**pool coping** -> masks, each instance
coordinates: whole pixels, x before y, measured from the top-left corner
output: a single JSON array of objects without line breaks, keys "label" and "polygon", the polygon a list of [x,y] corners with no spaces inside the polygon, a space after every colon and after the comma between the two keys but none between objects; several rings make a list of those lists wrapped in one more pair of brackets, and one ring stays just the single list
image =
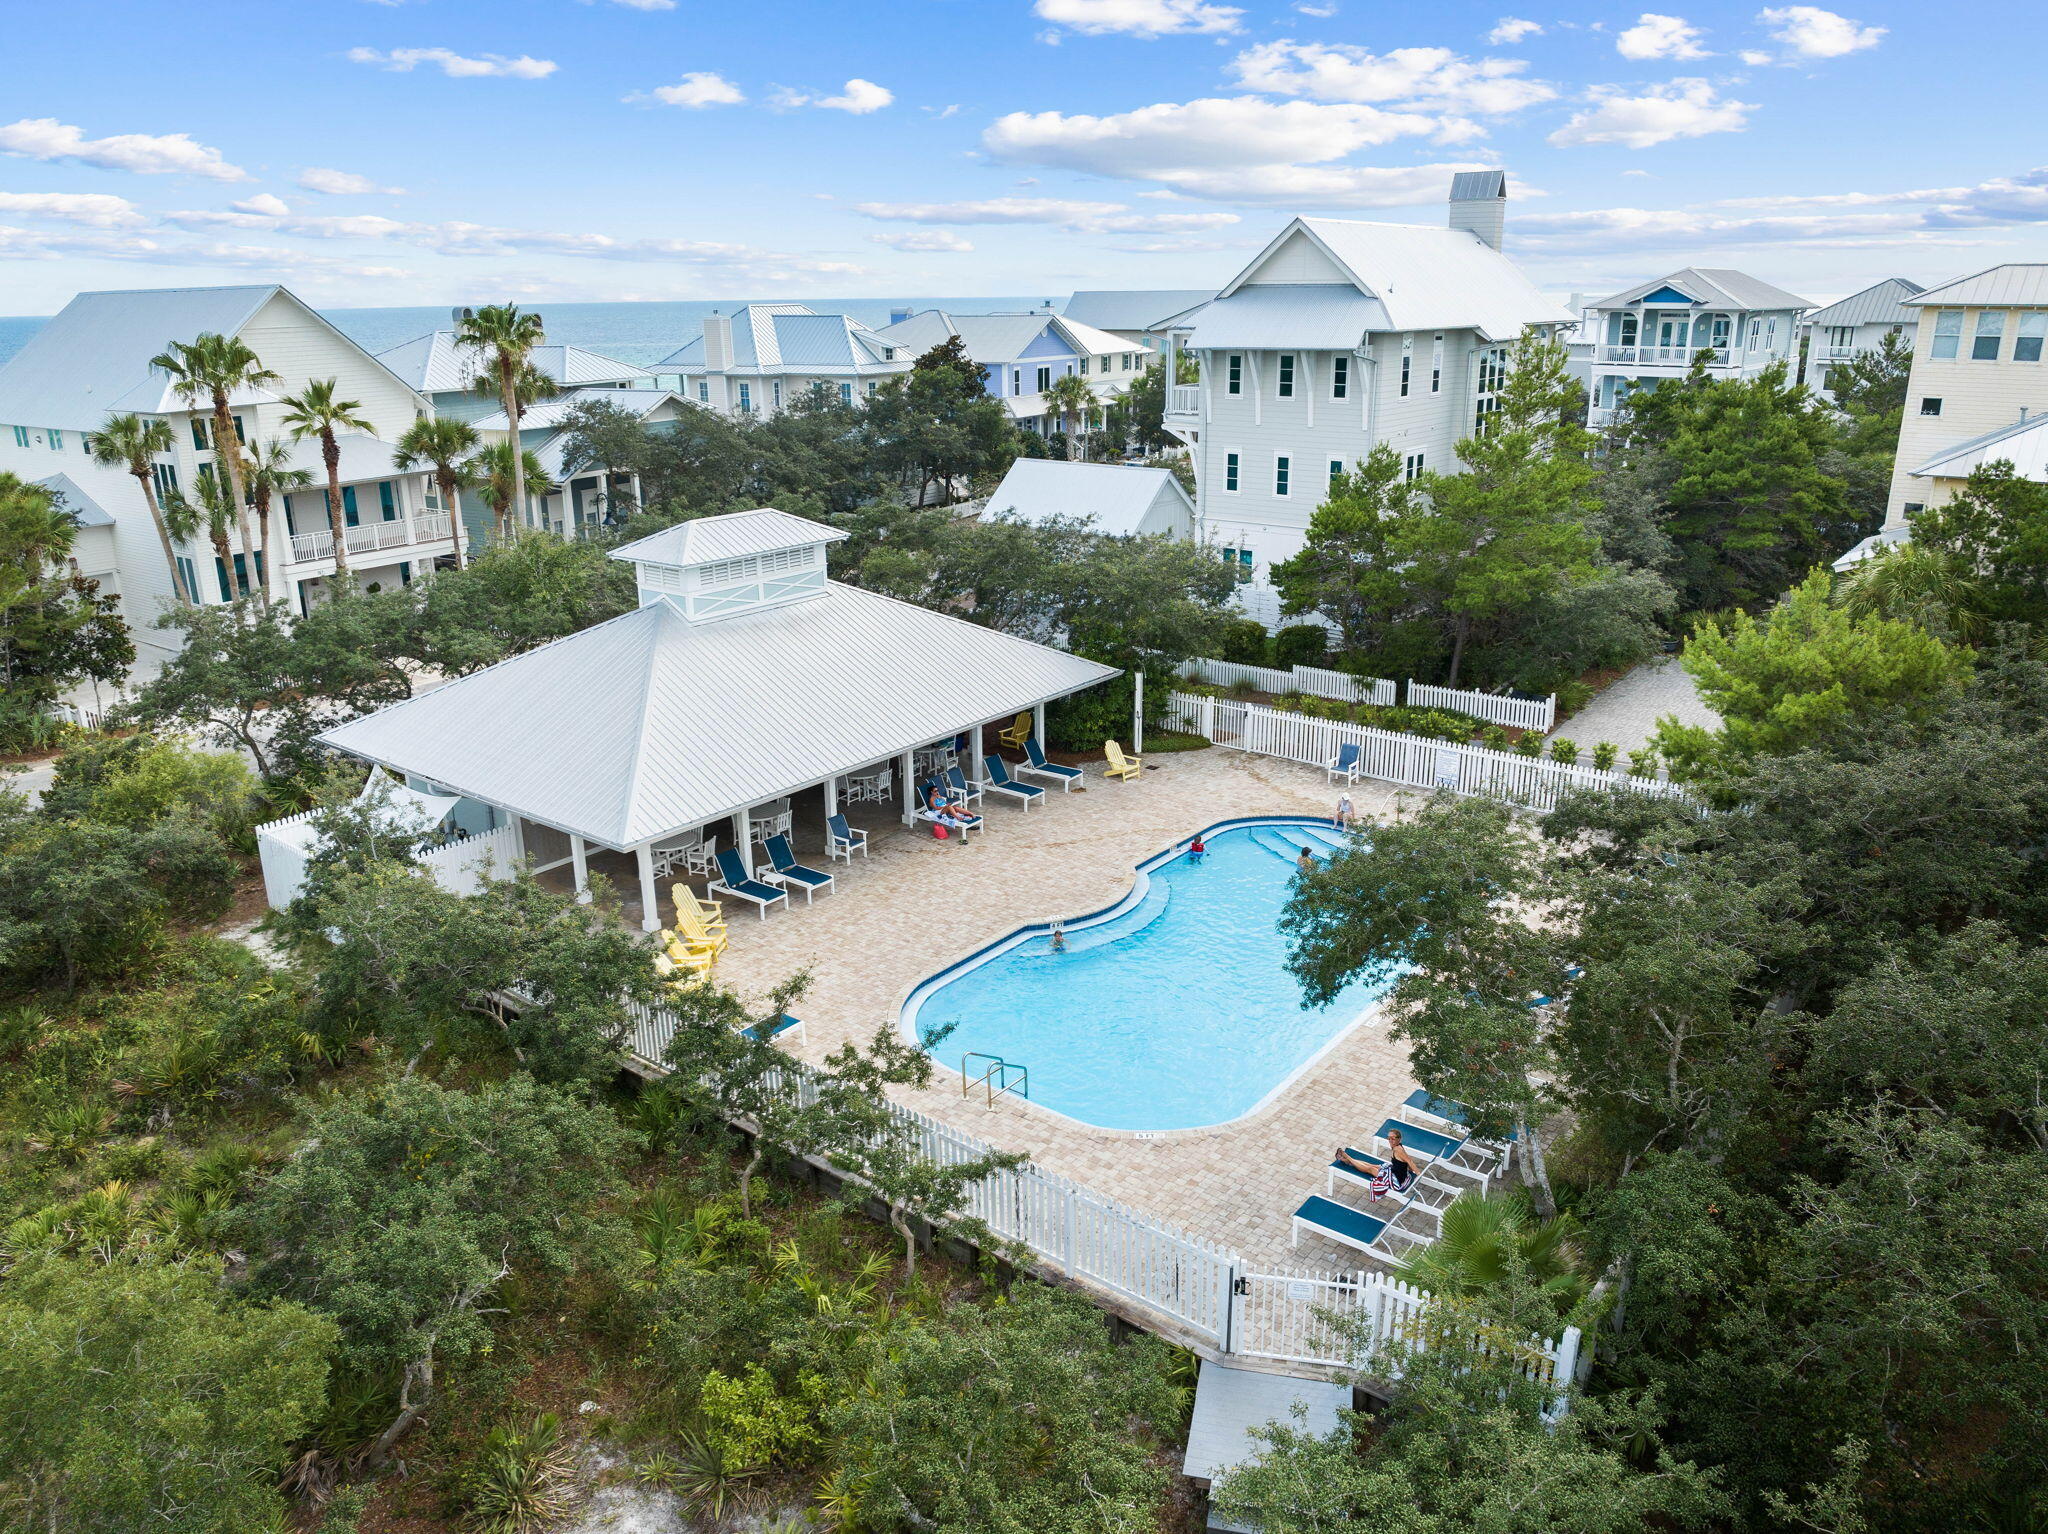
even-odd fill
[{"label": "pool coping", "polygon": [[[1339,829],[1327,819],[1299,813],[1236,816],[1205,826],[1134,865],[1133,886],[1118,900],[1078,916],[1050,918],[1022,924],[918,981],[902,998],[895,1013],[897,1033],[931,1060],[934,1066],[964,1082],[967,1078],[927,1049],[915,1026],[914,1013],[930,993],[966,971],[978,967],[1036,936],[1047,934],[1058,924],[1069,934],[1106,923],[1142,904],[1149,894],[1152,872],[1183,855],[1197,838],[1205,840],[1224,831],[1266,825],[1312,825],[1329,830]],[[1063,1113],[1026,1096],[1016,1099],[1034,1110],[1093,1133],[1149,1142],[1214,1133],[1260,1114],[1384,1006],[1381,996],[1334,1030],[1322,1044],[1243,1112],[1213,1123],[1159,1130],[1134,1130],[1100,1125]]]}]

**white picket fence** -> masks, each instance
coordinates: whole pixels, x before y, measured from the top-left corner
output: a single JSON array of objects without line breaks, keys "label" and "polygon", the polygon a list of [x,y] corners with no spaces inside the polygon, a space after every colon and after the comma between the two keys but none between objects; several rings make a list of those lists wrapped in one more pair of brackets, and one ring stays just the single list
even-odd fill
[{"label": "white picket fence", "polygon": [[1493,723],[1548,734],[1554,725],[1556,710],[1556,694],[1540,700],[1423,684],[1410,679],[1407,684],[1406,701],[1410,707],[1446,708],[1471,714]]},{"label": "white picket fence", "polygon": [[[509,824],[490,831],[454,840],[422,851],[416,860],[433,873],[438,883],[460,896],[474,893],[492,878],[508,878],[518,863],[520,851],[517,828]],[[309,811],[257,826],[258,853],[269,905],[280,910],[298,896],[312,852],[285,830],[309,822],[318,811]]]},{"label": "white picket fence", "polygon": [[1195,680],[1226,687],[1247,683],[1262,691],[1278,694],[1295,691],[1346,702],[1391,705],[1396,701],[1397,683],[1387,679],[1362,679],[1329,669],[1300,666],[1289,669],[1254,666],[1209,658],[1194,658],[1184,663],[1181,673]]},{"label": "white picket fence", "polygon": [[1220,744],[1317,767],[1328,766],[1346,743],[1358,745],[1360,776],[1413,788],[1444,789],[1463,795],[1491,797],[1525,809],[1548,812],[1570,790],[1620,788],[1649,795],[1685,798],[1683,790],[1668,782],[1400,733],[1326,720],[1217,697],[1176,692],[1168,695],[1168,724]]}]

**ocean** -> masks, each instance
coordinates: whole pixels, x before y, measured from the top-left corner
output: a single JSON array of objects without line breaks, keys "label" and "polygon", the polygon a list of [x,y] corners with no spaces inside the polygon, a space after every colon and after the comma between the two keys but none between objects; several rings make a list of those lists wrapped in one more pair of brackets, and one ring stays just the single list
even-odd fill
[{"label": "ocean", "polygon": [[[735,301],[574,303],[534,305],[544,316],[549,342],[575,344],[628,364],[649,367],[700,334],[704,316],[713,311],[731,312],[750,300]],[[1066,296],[1041,294],[1028,297],[936,297],[773,300],[802,303],[820,313],[844,313],[876,329],[890,322],[892,311],[943,308],[969,313],[1027,310],[1051,301],[1063,306]],[[450,308],[423,306],[323,310],[324,317],[373,354],[450,324]],[[0,364],[12,356],[46,321],[40,317],[0,317]]]}]

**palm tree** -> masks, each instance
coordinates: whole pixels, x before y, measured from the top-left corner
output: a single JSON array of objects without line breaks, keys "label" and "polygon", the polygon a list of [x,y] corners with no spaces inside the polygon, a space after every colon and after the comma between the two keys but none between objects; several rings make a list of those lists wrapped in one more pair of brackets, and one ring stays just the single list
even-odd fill
[{"label": "palm tree", "polygon": [[255,549],[242,468],[242,454],[229,404],[233,392],[279,381],[279,375],[265,368],[255,351],[238,338],[206,331],[190,342],[175,343],[150,363],[171,377],[175,392],[195,408],[205,403],[211,406],[211,433],[217,474],[223,469],[232,495],[246,565],[252,577],[256,568]]},{"label": "palm tree", "polygon": [[264,548],[262,594],[266,606],[272,601],[272,587],[285,562],[273,533],[272,507],[276,497],[312,486],[314,477],[310,470],[294,467],[289,463],[290,449],[283,439],[274,438],[252,447],[248,459],[248,489],[256,511]]},{"label": "palm tree", "polygon": [[1946,551],[1909,541],[1875,550],[1843,576],[1835,592],[1835,602],[1855,617],[1879,617],[1912,621],[1941,636],[1973,645],[1982,638],[1987,626],[1982,584],[1961,559]]},{"label": "palm tree", "polygon": [[[532,366],[531,352],[545,341],[545,326],[539,313],[522,313],[515,304],[486,306],[466,314],[455,330],[457,343],[482,353],[487,375],[478,377],[477,392],[497,397],[507,417],[510,442],[518,443],[523,402],[545,397],[554,392],[554,384]],[[511,508],[523,516],[526,492],[523,454],[511,457]]]},{"label": "palm tree", "polygon": [[327,476],[327,501],[337,580],[347,577],[344,506],[340,481],[337,432],[370,434],[374,428],[356,413],[363,407],[357,402],[337,399],[338,380],[330,378],[323,380],[309,380],[298,395],[285,398],[286,413],[284,421],[295,440],[318,437]]},{"label": "palm tree", "polygon": [[[180,491],[172,491],[165,499],[165,517],[173,533],[183,540],[203,535],[211,545],[231,601],[239,594],[234,576],[234,555],[228,534],[236,519],[233,491],[221,473],[200,473],[196,486],[196,500],[189,499]],[[246,564],[245,573],[253,582],[254,566]]]},{"label": "palm tree", "polygon": [[1479,1300],[1495,1292],[1511,1278],[1520,1279],[1562,1319],[1570,1315],[1588,1296],[1587,1280],[1576,1268],[1576,1253],[1571,1243],[1577,1227],[1568,1214],[1540,1222],[1526,1193],[1517,1190],[1492,1194],[1462,1193],[1442,1210],[1438,1240],[1408,1253],[1395,1269],[1395,1276],[1431,1294],[1453,1300]]},{"label": "palm tree", "polygon": [[1079,430],[1098,402],[1090,384],[1077,374],[1069,373],[1054,379],[1044,395],[1046,404],[1060,413],[1067,439],[1067,459],[1072,460],[1078,457]]},{"label": "palm tree", "polygon": [[480,495],[496,514],[499,542],[510,542],[513,536],[514,520],[513,510],[525,488],[544,495],[556,488],[535,454],[529,450],[515,451],[512,443],[508,441],[484,446],[468,463]]},{"label": "palm tree", "polygon": [[479,444],[478,434],[470,422],[449,418],[420,418],[399,438],[394,463],[399,468],[427,467],[435,481],[450,518],[457,569],[465,566],[465,530],[459,502],[460,490],[475,487],[475,473],[468,460]]},{"label": "palm tree", "polygon": [[198,592],[187,589],[179,566],[170,529],[155,493],[155,457],[172,451],[175,438],[168,422],[131,413],[111,416],[92,437],[92,456],[99,465],[124,470],[138,481],[172,576],[173,592],[185,606],[198,602]]}]

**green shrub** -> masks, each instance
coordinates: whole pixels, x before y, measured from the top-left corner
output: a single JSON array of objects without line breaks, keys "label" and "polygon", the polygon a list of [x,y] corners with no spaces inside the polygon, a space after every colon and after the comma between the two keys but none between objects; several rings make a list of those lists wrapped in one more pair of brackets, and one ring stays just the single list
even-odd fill
[{"label": "green shrub", "polygon": [[1591,760],[1594,767],[1603,771],[1612,771],[1619,752],[1619,747],[1613,742],[1603,741],[1596,744],[1593,750]]},{"label": "green shrub", "polygon": [[1217,658],[1240,664],[1265,666],[1271,663],[1271,639],[1263,625],[1252,618],[1231,619],[1224,629],[1217,647]]},{"label": "green shrub", "polygon": [[1510,749],[1511,742],[1506,727],[1490,722],[1481,726],[1478,737],[1480,744],[1489,750],[1504,751]]},{"label": "green shrub", "polygon": [[1630,776],[1647,779],[1656,777],[1659,765],[1659,754],[1655,746],[1646,746],[1629,752],[1627,756],[1627,771]]},{"label": "green shrub", "polygon": [[526,1428],[501,1425],[491,1429],[462,1480],[467,1526],[484,1534],[527,1534],[565,1515],[571,1504],[573,1453],[562,1443],[559,1418],[553,1413],[542,1413]]},{"label": "green shrub", "polygon": [[1327,653],[1328,631],[1320,624],[1297,624],[1281,628],[1273,635],[1270,650],[1274,666],[1289,668],[1299,665],[1320,666]]},{"label": "green shrub", "polygon": [[780,1393],[772,1376],[758,1363],[748,1363],[741,1378],[731,1378],[713,1369],[702,1382],[699,1401],[709,1443],[717,1450],[728,1474],[737,1474],[775,1464],[794,1463],[819,1442],[817,1417],[827,1395],[825,1380],[813,1373],[800,1375],[795,1394]]},{"label": "green shrub", "polygon": [[1560,736],[1551,742],[1549,753],[1552,760],[1561,764],[1569,765],[1576,764],[1579,758],[1579,748],[1576,742]]},{"label": "green shrub", "polygon": [[1515,742],[1513,748],[1516,754],[1530,758],[1537,758],[1543,754],[1544,744],[1543,738],[1538,732],[1526,731]]},{"label": "green shrub", "polygon": [[1564,683],[1556,688],[1558,719],[1568,717],[1584,709],[1592,700],[1595,695],[1594,689],[1587,683],[1575,679]]}]

